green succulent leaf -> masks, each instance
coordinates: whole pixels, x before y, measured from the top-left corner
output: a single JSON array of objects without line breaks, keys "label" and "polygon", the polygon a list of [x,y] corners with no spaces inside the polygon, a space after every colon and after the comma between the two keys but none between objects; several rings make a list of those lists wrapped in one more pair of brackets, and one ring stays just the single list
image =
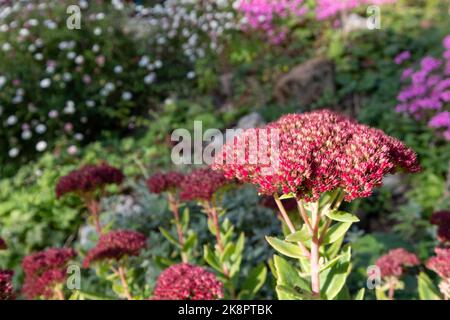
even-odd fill
[{"label": "green succulent leaf", "polygon": [[311,239],[311,235],[306,225],[304,224],[301,229],[287,236],[285,240],[289,242],[300,242],[304,243]]},{"label": "green succulent leaf", "polygon": [[207,263],[218,272],[222,273],[223,271],[218,259],[215,254],[211,251],[207,245],[204,245],[204,258]]},{"label": "green succulent leaf", "polygon": [[280,253],[289,257],[298,259],[304,257],[298,246],[283,240],[278,239],[278,238],[266,236],[266,239],[271,246]]},{"label": "green succulent leaf", "polygon": [[326,213],[326,215],[327,217],[335,221],[344,222],[356,222],[360,221],[359,218],[352,214],[344,211],[335,210],[331,210]]},{"label": "green succulent leaf", "polygon": [[361,288],[357,293],[355,296],[354,300],[364,300],[365,292],[365,288]]},{"label": "green succulent leaf", "polygon": [[[274,259],[274,265],[276,273],[277,283],[277,287],[281,286],[284,288],[289,288],[294,291],[298,293],[299,291],[311,294],[310,285],[308,281],[300,276],[298,271],[288,261],[281,257],[275,254]],[[292,295],[286,292],[286,290],[277,290],[278,297],[282,300],[289,300],[293,299]]]},{"label": "green succulent leaf", "polygon": [[332,267],[327,269],[320,273],[320,289],[322,298],[328,300],[333,300],[340,292],[344,286],[350,269],[351,249],[350,247],[347,247],[344,253]]},{"label": "green succulent leaf", "polygon": [[439,291],[428,276],[428,275],[423,272],[421,272],[418,276],[418,291],[420,300],[441,300],[441,297]]},{"label": "green succulent leaf", "polygon": [[161,233],[169,242],[178,247],[180,247],[180,245],[176,239],[170,234],[170,232],[162,227],[159,227],[159,229]]},{"label": "green succulent leaf", "polygon": [[249,274],[243,284],[241,290],[244,293],[239,296],[243,299],[252,299],[265,283],[267,276],[267,269],[265,265],[261,263],[251,270]]},{"label": "green succulent leaf", "polygon": [[342,237],[343,237],[352,224],[351,222],[341,222],[335,224],[328,229],[324,238],[323,244],[329,244],[333,243],[337,241]]}]

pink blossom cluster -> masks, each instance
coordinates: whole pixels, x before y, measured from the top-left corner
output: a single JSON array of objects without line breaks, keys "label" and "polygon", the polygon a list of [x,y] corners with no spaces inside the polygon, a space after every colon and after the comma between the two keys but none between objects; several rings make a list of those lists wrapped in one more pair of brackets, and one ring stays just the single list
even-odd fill
[{"label": "pink blossom cluster", "polygon": [[382,278],[383,277],[389,277],[391,276],[396,277],[400,277],[403,273],[403,267],[408,266],[415,266],[420,264],[419,260],[415,254],[409,252],[402,248],[398,248],[396,249],[390,250],[387,254],[381,257],[376,261],[376,265],[380,268]]},{"label": "pink blossom cluster", "polygon": [[285,40],[286,36],[286,30],[277,25],[277,19],[285,19],[289,17],[302,17],[307,11],[303,0],[241,0],[238,6],[238,10],[244,14],[245,18],[244,28],[248,30],[257,30],[263,32],[268,39],[273,44],[279,44]]},{"label": "pink blossom cluster", "polygon": [[426,264],[427,268],[434,271],[435,272],[443,279],[450,279],[450,248],[435,248],[435,250],[436,256],[431,257],[427,262]]},{"label": "pink blossom cluster", "polygon": [[420,62],[420,66],[416,69],[409,67],[404,70],[402,76],[402,80],[406,83],[397,96],[399,103],[396,107],[397,112],[405,113],[410,115],[417,119],[427,119],[429,126],[442,131],[445,139],[450,141],[450,40],[450,34],[444,38],[443,43],[445,50],[441,59],[429,56],[424,57]]},{"label": "pink blossom cluster", "polygon": [[67,272],[66,270],[68,262],[76,256],[76,252],[72,249],[62,248],[64,249],[55,248],[51,248],[44,251],[34,253],[25,257],[22,263],[22,267],[25,274],[25,278],[22,290],[24,295],[28,298],[31,299],[42,296],[46,298],[52,298],[54,295],[54,286],[64,282],[67,276]]},{"label": "pink blossom cluster", "polygon": [[13,271],[5,270],[1,270],[0,268],[0,301],[3,300],[14,300],[15,296],[13,287],[12,282]]},{"label": "pink blossom cluster", "polygon": [[325,20],[337,16],[339,13],[348,11],[364,5],[376,5],[391,4],[396,2],[396,0],[317,0],[316,15],[318,20]]},{"label": "pink blossom cluster", "polygon": [[209,201],[213,197],[214,193],[229,182],[225,177],[222,172],[218,172],[214,171],[209,168],[201,168],[193,170],[190,174],[188,174],[182,182],[180,186],[181,189],[180,194],[180,198],[185,201],[200,200],[204,200]]},{"label": "pink blossom cluster", "polygon": [[150,177],[147,181],[147,186],[150,192],[157,194],[175,189],[179,187],[185,176],[179,172],[171,171],[166,173],[156,173]]},{"label": "pink blossom cluster", "polygon": [[71,193],[83,194],[92,192],[109,184],[116,184],[118,185],[122,183],[124,179],[124,174],[118,169],[106,163],[103,163],[98,165],[86,165],[79,169],[74,170],[65,176],[61,177],[56,187],[56,194],[58,198],[66,194]]},{"label": "pink blossom cluster", "polygon": [[163,271],[157,280],[153,298],[155,300],[216,300],[223,297],[223,284],[218,280],[214,274],[201,267],[189,264],[182,263],[170,267]]},{"label": "pink blossom cluster", "polygon": [[[373,188],[381,185],[383,176],[401,169],[411,172],[416,172],[420,170],[415,153],[398,140],[385,134],[380,130],[363,125],[343,115],[327,110],[287,115],[255,132],[271,131],[275,130],[279,136],[278,148],[269,148],[263,139],[254,138],[255,129],[245,130],[243,135],[224,145],[221,152],[217,154],[211,168],[223,171],[226,177],[237,179],[257,185],[261,194],[270,195],[280,192],[284,194],[293,193],[307,201],[317,201],[323,193],[340,188],[345,192],[346,201],[371,195]],[[259,157],[262,149],[271,161],[267,162]],[[241,139],[249,133],[249,139]]]},{"label": "pink blossom cluster", "polygon": [[445,243],[449,243],[450,245],[450,211],[440,211],[433,213],[430,220],[432,224],[437,225],[438,227],[437,234],[439,241],[440,241],[445,244]]},{"label": "pink blossom cluster", "polygon": [[115,260],[119,260],[126,256],[138,256],[141,250],[146,247],[146,237],[142,234],[138,232],[126,230],[118,230],[116,231],[112,231],[101,236],[96,246],[88,252],[83,262],[83,267],[88,268],[94,261],[108,260],[112,259]]}]

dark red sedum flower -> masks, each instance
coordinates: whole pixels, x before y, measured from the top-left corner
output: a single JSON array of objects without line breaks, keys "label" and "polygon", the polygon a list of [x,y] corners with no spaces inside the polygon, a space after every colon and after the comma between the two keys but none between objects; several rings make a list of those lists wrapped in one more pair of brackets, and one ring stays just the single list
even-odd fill
[{"label": "dark red sedum flower", "polygon": [[168,191],[173,190],[179,187],[185,176],[179,172],[171,171],[166,173],[157,173],[153,175],[147,180],[147,184],[148,188],[151,193],[159,194]]},{"label": "dark red sedum flower", "polygon": [[64,195],[70,193],[84,194],[89,193],[110,184],[116,184],[118,185],[122,183],[124,179],[124,175],[121,170],[120,170],[105,163],[97,165],[86,165],[79,169],[72,171],[68,175],[61,177],[56,187],[56,191],[57,199]]},{"label": "dark red sedum flower", "polygon": [[53,290],[55,285],[63,283],[67,277],[67,268],[69,261],[76,256],[76,252],[70,248],[51,248],[44,251],[31,254],[25,257],[22,263],[22,267],[25,274],[24,284],[22,289],[23,293],[28,299],[32,299],[38,297],[52,298],[55,295]]},{"label": "dark red sedum flower", "polygon": [[15,295],[14,290],[12,283],[13,271],[7,270],[1,270],[0,268],[0,300],[13,300],[15,299]]},{"label": "dark red sedum flower", "polygon": [[83,262],[83,267],[87,268],[94,262],[104,260],[119,260],[125,256],[138,256],[141,250],[146,247],[146,237],[142,234],[138,232],[127,230],[118,230],[116,231],[112,231],[106,234],[101,235],[99,241],[95,247],[88,252]]},{"label": "dark red sedum flower", "polygon": [[293,193],[307,201],[317,201],[322,193],[339,188],[346,192],[345,200],[350,201],[357,198],[370,196],[374,187],[381,185],[383,176],[395,172],[400,169],[410,172],[416,172],[420,170],[415,153],[398,140],[385,134],[380,130],[363,125],[343,115],[327,110],[308,112],[307,113],[286,115],[262,129],[249,129],[232,141],[225,144],[221,152],[215,158],[211,168],[223,171],[226,177],[234,178],[257,185],[261,194],[272,195],[278,191],[284,194]]},{"label": "dark red sedum flower", "polygon": [[435,250],[436,256],[432,257],[427,261],[426,266],[426,267],[435,272],[443,279],[450,279],[450,248],[435,248]]},{"label": "dark red sedum flower", "polygon": [[164,270],[158,278],[154,292],[153,300],[216,300],[223,297],[223,285],[214,274],[201,267],[189,264],[184,263],[180,264],[174,265]]},{"label": "dark red sedum flower", "polygon": [[398,248],[390,250],[386,255],[381,257],[377,260],[376,264],[380,269],[382,277],[400,277],[404,271],[403,267],[408,266],[415,266],[420,264],[419,260],[415,254],[409,252],[402,248]]},{"label": "dark red sedum flower", "polygon": [[450,243],[450,211],[439,211],[434,213],[433,213],[430,220],[432,224],[436,225],[438,226],[437,235],[439,240],[443,243]]},{"label": "dark red sedum flower", "polygon": [[0,237],[0,250],[5,250],[7,249],[7,245],[4,239]]},{"label": "dark red sedum flower", "polygon": [[210,168],[201,168],[193,170],[189,175],[187,175],[181,184],[180,198],[185,201],[200,200],[211,200],[211,199],[215,192],[228,183],[230,183],[228,179],[224,177],[223,173],[211,170]]}]

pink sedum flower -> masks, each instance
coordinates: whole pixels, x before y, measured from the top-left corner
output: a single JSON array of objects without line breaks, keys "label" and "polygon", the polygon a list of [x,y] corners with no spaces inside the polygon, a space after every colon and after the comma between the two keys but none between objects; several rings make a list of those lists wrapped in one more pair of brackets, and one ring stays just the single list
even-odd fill
[{"label": "pink sedum flower", "polygon": [[436,256],[432,257],[427,261],[426,266],[429,269],[437,273],[441,278],[445,280],[450,278],[450,248],[435,248],[435,250]]},{"label": "pink sedum flower", "polygon": [[433,213],[430,220],[431,223],[438,226],[437,235],[439,240],[443,243],[450,243],[450,211],[440,211]]},{"label": "pink sedum flower", "polygon": [[138,232],[127,230],[118,230],[116,231],[112,231],[106,234],[101,235],[99,241],[95,247],[88,252],[83,262],[83,267],[87,268],[94,262],[105,260],[119,260],[126,256],[138,256],[142,250],[146,247],[146,237],[142,234]]},{"label": "pink sedum flower", "polygon": [[180,198],[185,201],[202,200],[210,201],[214,194],[214,193],[229,182],[221,172],[214,171],[209,168],[202,168],[194,170],[189,174],[184,179],[181,184]]},{"label": "pink sedum flower", "polygon": [[218,280],[214,274],[201,267],[189,264],[183,263],[174,265],[164,270],[158,278],[155,288],[153,299],[156,300],[215,300],[223,298],[223,284]]},{"label": "pink sedum flower", "polygon": [[13,300],[15,299],[15,295],[14,290],[12,283],[13,271],[7,270],[1,270],[0,268],[0,301],[3,300]]},{"label": "pink sedum flower", "polygon": [[22,263],[22,267],[25,274],[24,284],[22,290],[23,294],[29,299],[32,299],[38,297],[52,298],[54,294],[53,290],[55,285],[62,283],[66,280],[67,276],[66,268],[70,260],[74,258],[76,254],[74,250],[65,248],[61,249],[57,248],[51,248],[44,251],[34,253],[25,257]]},{"label": "pink sedum flower", "polygon": [[66,194],[71,193],[84,194],[89,193],[110,184],[116,184],[118,185],[122,183],[124,179],[124,174],[118,169],[106,163],[104,163],[97,165],[86,165],[79,169],[72,171],[68,175],[61,177],[56,187],[56,192],[57,198],[59,198]]},{"label": "pink sedum flower", "polygon": [[401,248],[391,250],[385,255],[381,257],[376,261],[376,265],[380,268],[382,278],[383,277],[399,277],[403,274],[405,266],[415,266],[420,264],[419,260],[415,254],[409,252],[402,248]]},{"label": "pink sedum flower", "polygon": [[7,249],[7,245],[4,239],[0,237],[0,250],[5,250]]},{"label": "pink sedum flower", "polygon": [[149,192],[153,193],[158,194],[178,188],[184,179],[185,178],[183,174],[179,172],[172,171],[165,173],[157,173],[151,176],[147,181],[147,185]]},{"label": "pink sedum flower", "polygon": [[[262,129],[252,129],[244,131],[243,135],[224,145],[223,149],[215,159],[212,168],[223,171],[226,177],[234,178],[257,185],[261,194],[270,195],[280,192],[284,194],[293,193],[307,201],[317,201],[322,193],[339,188],[345,191],[347,201],[370,196],[374,187],[381,185],[383,176],[401,170],[416,172],[420,170],[415,153],[398,140],[386,135],[380,130],[359,124],[350,118],[328,110],[321,110],[307,113],[286,115]],[[277,149],[267,140],[254,137],[255,131],[259,138],[266,131],[268,137],[272,131],[280,136]],[[273,161],[262,162],[261,153]]]}]

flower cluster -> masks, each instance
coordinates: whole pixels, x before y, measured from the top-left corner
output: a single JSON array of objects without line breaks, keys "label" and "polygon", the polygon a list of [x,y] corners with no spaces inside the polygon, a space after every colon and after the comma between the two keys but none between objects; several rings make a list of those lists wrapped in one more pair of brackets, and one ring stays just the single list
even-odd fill
[{"label": "flower cluster", "polygon": [[417,70],[409,67],[404,70],[401,79],[407,83],[401,90],[397,98],[399,103],[396,107],[397,112],[405,113],[410,115],[416,119],[427,119],[429,127],[444,131],[443,135],[446,140],[450,140],[450,34],[444,38],[443,45],[445,50],[442,59],[427,56],[422,59]]},{"label": "flower cluster", "polygon": [[348,11],[364,5],[379,5],[395,3],[397,0],[338,0],[340,1],[332,0],[317,0],[316,15],[318,20],[323,20],[331,18],[336,16],[342,12],[348,12]]},{"label": "flower cluster", "polygon": [[[81,10],[83,35],[66,27],[68,16],[64,12],[74,1],[64,0],[60,1],[44,0],[39,2],[33,1],[15,1],[3,7],[0,28],[0,147],[6,154],[0,154],[0,158],[30,157],[51,148],[55,139],[63,139],[66,147],[65,152],[72,154],[77,152],[77,145],[84,141],[96,138],[101,130],[123,129],[134,128],[136,120],[133,116],[128,116],[132,107],[147,107],[149,92],[156,80],[163,63],[149,54],[141,55],[136,44],[118,21],[127,14],[128,10],[123,10],[123,6],[111,5],[109,0],[92,1],[80,0],[78,4]],[[21,70],[25,65],[28,72]]]},{"label": "flower cluster", "polygon": [[449,279],[450,277],[450,248],[435,248],[435,250],[436,256],[432,257],[427,261],[426,265],[429,269],[434,271],[435,272],[443,279]]},{"label": "flower cluster", "polygon": [[201,168],[194,170],[189,174],[185,177],[180,186],[181,189],[180,194],[180,198],[185,201],[200,200],[210,200],[213,196],[216,191],[229,182],[224,176],[221,172],[214,171],[209,168]]},{"label": "flower cluster", "polygon": [[198,266],[183,263],[181,264],[174,265],[164,270],[157,280],[153,299],[158,300],[215,300],[223,297],[223,284],[218,280],[214,274],[209,272],[203,268]]},{"label": "flower cluster", "polygon": [[238,10],[244,14],[245,19],[242,27],[244,31],[251,31],[255,30],[263,32],[264,34],[272,44],[278,44],[285,40],[286,34],[286,30],[277,26],[277,19],[286,19],[290,17],[298,18],[304,15],[307,11],[303,0],[241,0],[238,5]]},{"label": "flower cluster", "polygon": [[444,243],[450,243],[450,211],[439,211],[434,213],[433,213],[430,220],[432,224],[436,225],[438,226],[437,235],[439,240]]},{"label": "flower cluster", "polygon": [[[189,61],[193,63],[199,59],[204,58],[208,52],[218,53],[223,50],[223,44],[228,32],[239,29],[240,24],[235,11],[232,8],[234,0],[211,0],[206,3],[202,1],[192,0],[167,0],[162,3],[149,7],[138,6],[136,16],[140,18],[150,32],[149,39],[154,47],[159,49],[162,56],[168,56],[162,52],[167,51],[170,53],[181,52]],[[189,71],[186,75],[188,79],[195,77],[195,71]]]},{"label": "flower cluster", "polygon": [[[348,202],[356,198],[370,196],[374,187],[381,185],[383,176],[401,169],[412,172],[420,170],[415,153],[398,140],[386,135],[380,130],[368,127],[342,115],[327,110],[287,115],[261,129],[249,129],[232,141],[225,144],[222,150],[215,158],[211,168],[223,171],[227,178],[235,177],[240,180],[258,185],[260,193],[270,195],[280,191],[285,194],[293,193],[307,201],[316,201],[325,192],[340,188],[346,193],[345,198]],[[279,136],[275,143],[264,138],[275,135]]]},{"label": "flower cluster", "polygon": [[383,277],[400,277],[403,273],[403,267],[408,266],[414,266],[420,264],[419,260],[415,254],[409,252],[402,248],[398,248],[396,249],[390,250],[387,254],[381,257],[376,261],[376,265],[380,268],[382,278]]},{"label": "flower cluster", "polygon": [[101,235],[99,241],[95,247],[88,252],[83,262],[83,267],[87,268],[94,262],[104,260],[114,260],[118,261],[126,256],[138,256],[141,250],[146,247],[146,237],[142,234],[138,232],[126,230],[119,230],[115,231],[112,231],[106,234]]},{"label": "flower cluster", "polygon": [[58,198],[66,194],[71,193],[85,194],[92,192],[109,184],[115,184],[119,185],[123,182],[124,178],[122,171],[105,163],[97,165],[87,165],[71,172],[67,175],[62,177],[57,184],[56,189],[56,194]]},{"label": "flower cluster", "polygon": [[180,186],[185,176],[179,172],[171,171],[166,173],[157,173],[151,176],[147,181],[147,186],[150,192],[153,193],[158,194],[175,189]]},{"label": "flower cluster", "polygon": [[7,245],[4,239],[0,237],[0,250],[5,250],[7,249]]},{"label": "flower cluster", "polygon": [[14,300],[15,298],[14,289],[12,283],[13,271],[5,270],[1,270],[0,268],[0,301],[3,300]]},{"label": "flower cluster", "polygon": [[22,267],[25,274],[24,284],[22,289],[23,293],[27,298],[31,299],[42,296],[46,298],[52,298],[55,294],[53,290],[55,285],[62,283],[66,280],[67,274],[66,269],[69,261],[77,255],[73,249],[67,249],[51,248],[44,251],[31,254],[25,257],[22,263]]}]

